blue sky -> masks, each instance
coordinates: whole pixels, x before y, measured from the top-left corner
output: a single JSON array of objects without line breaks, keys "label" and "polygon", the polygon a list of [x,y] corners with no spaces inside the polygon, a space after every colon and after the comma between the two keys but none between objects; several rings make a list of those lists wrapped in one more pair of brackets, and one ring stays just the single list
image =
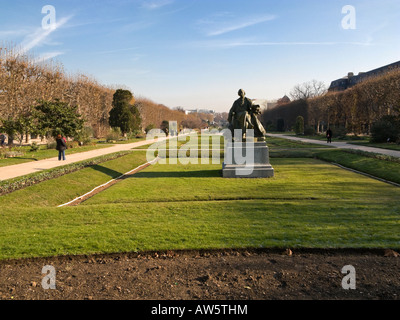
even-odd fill
[{"label": "blue sky", "polygon": [[[328,87],[330,82],[352,71],[356,73],[373,69],[400,60],[400,1],[396,0],[220,0],[67,0],[48,0],[44,1],[20,0],[0,0],[0,41],[11,42],[43,59],[54,58],[63,64],[67,72],[80,72],[94,76],[101,83],[127,86],[136,95],[144,96],[172,108],[181,106],[187,109],[202,108],[229,111],[240,87],[244,88],[249,98],[266,99],[275,99],[289,93],[296,84],[316,79],[325,82]],[[56,28],[50,31],[42,29],[42,7],[51,4],[56,10]],[[346,15],[341,10],[346,4],[355,7],[356,29],[344,29],[341,22]]]}]

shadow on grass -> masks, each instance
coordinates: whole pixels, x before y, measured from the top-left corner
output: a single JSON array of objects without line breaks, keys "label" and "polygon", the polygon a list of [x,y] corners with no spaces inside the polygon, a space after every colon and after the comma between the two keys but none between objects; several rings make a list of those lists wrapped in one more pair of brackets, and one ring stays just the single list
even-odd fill
[{"label": "shadow on grass", "polygon": [[117,171],[110,169],[99,165],[95,165],[90,167],[92,168],[92,169],[100,172],[109,176],[114,179],[119,177],[124,174]]},{"label": "shadow on grass", "polygon": [[132,176],[131,178],[150,178],[148,179],[155,178],[218,178],[222,176],[222,171],[220,170],[205,170],[203,171],[186,171],[182,172],[176,171],[177,172],[172,171],[162,172],[140,172]]},{"label": "shadow on grass", "polygon": [[34,158],[20,157],[15,157],[11,158],[8,159],[11,159],[24,160],[39,161],[39,159]]}]

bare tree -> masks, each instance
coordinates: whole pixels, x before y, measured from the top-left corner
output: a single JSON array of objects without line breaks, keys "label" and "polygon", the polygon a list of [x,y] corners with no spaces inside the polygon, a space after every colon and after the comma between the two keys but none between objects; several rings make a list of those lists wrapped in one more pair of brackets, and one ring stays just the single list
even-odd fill
[{"label": "bare tree", "polygon": [[323,82],[315,80],[312,80],[312,81],[301,84],[296,85],[292,90],[290,94],[293,100],[305,100],[321,96],[327,92],[326,86]]},{"label": "bare tree", "polygon": [[[108,123],[109,113],[112,107],[113,95],[117,88],[122,88],[126,86],[111,87],[102,85],[95,79],[84,74],[67,74],[60,62],[49,60],[40,62],[32,55],[24,54],[14,46],[10,45],[6,46],[0,43],[0,119],[12,121],[19,121],[19,119],[28,119],[35,106],[41,101],[61,101],[69,105],[78,106],[79,112],[86,121],[87,125],[92,127],[97,137],[104,136],[110,128]],[[176,121],[180,128],[186,126],[193,128],[201,128],[213,121],[212,115],[193,114],[187,115],[181,107],[174,110],[145,98],[138,98],[129,103],[136,105],[141,114],[143,120],[142,124],[144,128],[151,124],[159,128],[163,121]],[[23,133],[28,137],[28,125]]]}]

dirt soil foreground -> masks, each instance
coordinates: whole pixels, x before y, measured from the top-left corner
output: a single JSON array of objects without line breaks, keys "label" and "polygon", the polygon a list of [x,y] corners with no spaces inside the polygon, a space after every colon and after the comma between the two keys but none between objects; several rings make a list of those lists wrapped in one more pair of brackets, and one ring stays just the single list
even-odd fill
[{"label": "dirt soil foreground", "polygon": [[[199,251],[104,255],[98,256],[84,256],[4,261],[0,262],[0,299],[7,300],[203,300],[391,300],[400,300],[400,259],[396,252],[389,250],[306,250],[297,251],[266,250],[228,250],[224,251]],[[356,271],[356,290],[346,290],[342,289],[342,280],[347,275],[342,273],[342,267],[352,265]],[[43,290],[42,283],[45,276],[42,272],[42,268],[47,265],[54,266],[56,273],[56,289]]]}]

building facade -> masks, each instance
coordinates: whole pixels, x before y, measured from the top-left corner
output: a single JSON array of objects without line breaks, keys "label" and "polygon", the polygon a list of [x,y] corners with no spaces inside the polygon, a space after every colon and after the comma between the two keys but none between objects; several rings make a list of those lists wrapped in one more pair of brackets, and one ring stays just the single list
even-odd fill
[{"label": "building facade", "polygon": [[386,73],[393,70],[400,68],[400,61],[394,63],[374,70],[367,72],[362,72],[357,75],[351,72],[346,76],[340,79],[336,80],[332,82],[328,91],[333,92],[343,91],[356,85],[357,84],[362,82],[372,77],[376,77]]}]

